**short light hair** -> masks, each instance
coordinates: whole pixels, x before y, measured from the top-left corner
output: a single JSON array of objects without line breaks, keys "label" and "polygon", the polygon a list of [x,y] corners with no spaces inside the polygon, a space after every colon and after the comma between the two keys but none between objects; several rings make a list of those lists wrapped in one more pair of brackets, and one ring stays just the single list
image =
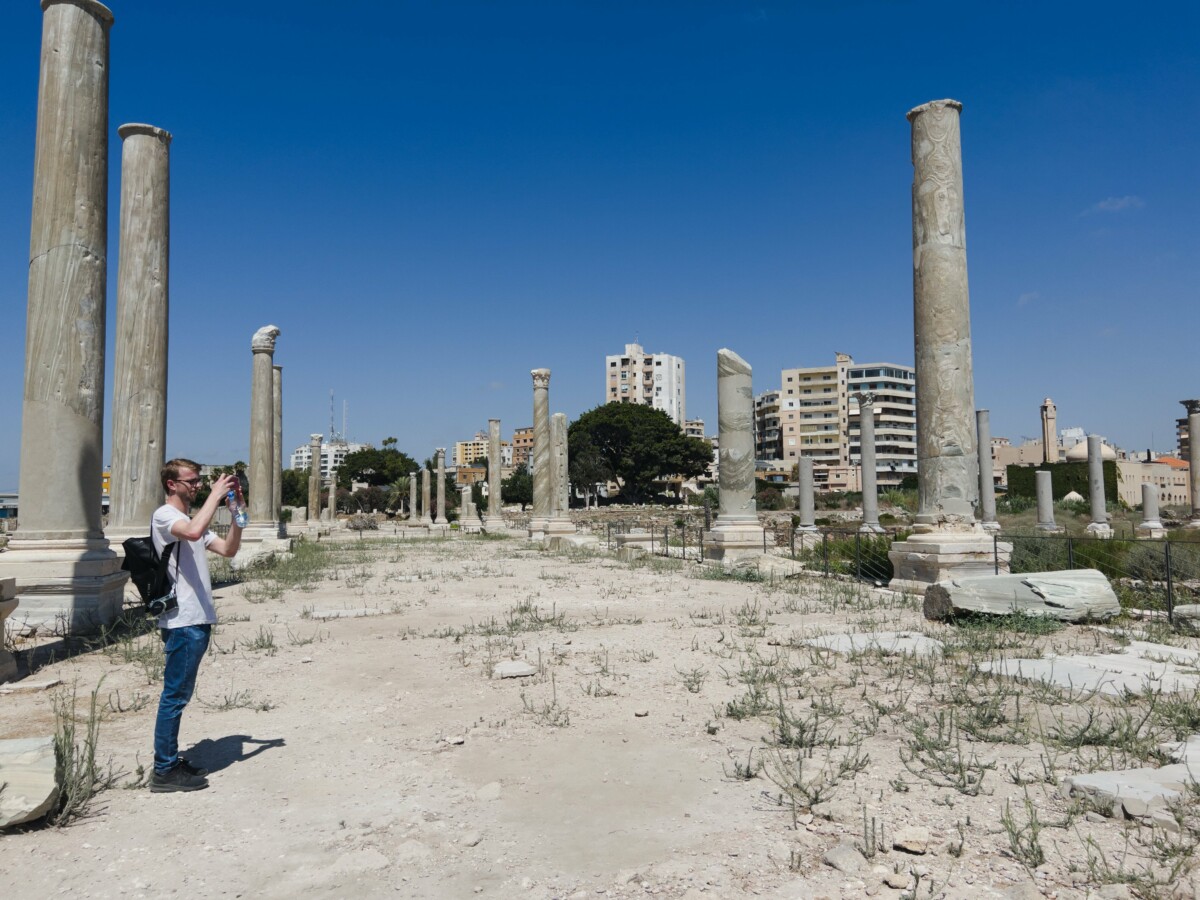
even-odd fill
[{"label": "short light hair", "polygon": [[166,462],[161,471],[161,483],[164,491],[168,490],[167,485],[168,481],[178,481],[180,473],[182,469],[189,469],[196,472],[199,476],[201,469],[201,465],[193,460],[182,458],[175,458]]}]

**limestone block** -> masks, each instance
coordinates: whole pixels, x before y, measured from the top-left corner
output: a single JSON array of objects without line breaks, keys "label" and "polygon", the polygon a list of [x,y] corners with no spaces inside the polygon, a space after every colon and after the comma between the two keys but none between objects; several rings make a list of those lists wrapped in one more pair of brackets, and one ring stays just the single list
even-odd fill
[{"label": "limestone block", "polygon": [[1175,762],[1161,767],[1087,773],[1068,777],[1062,783],[1060,789],[1064,797],[1085,796],[1102,809],[1110,809],[1113,815],[1146,818],[1157,827],[1169,827],[1175,823],[1168,809],[1189,794],[1195,781],[1193,773],[1200,764],[1200,736],[1192,736],[1186,742],[1168,745],[1163,748]]},{"label": "limestone block", "polygon": [[0,829],[34,821],[48,814],[53,808],[59,796],[58,776],[53,736],[0,741]]},{"label": "limestone block", "polygon": [[1099,570],[1082,570],[969,577],[944,581],[929,586],[925,591],[924,610],[926,618],[933,620],[945,619],[960,611],[1006,615],[1018,612],[1072,622],[1108,619],[1121,613],[1120,604],[1106,577]]}]

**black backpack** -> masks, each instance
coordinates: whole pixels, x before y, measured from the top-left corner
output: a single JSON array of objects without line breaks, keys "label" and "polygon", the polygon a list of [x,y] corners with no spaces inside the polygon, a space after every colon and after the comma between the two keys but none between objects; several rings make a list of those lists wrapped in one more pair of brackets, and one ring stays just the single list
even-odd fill
[{"label": "black backpack", "polygon": [[142,598],[147,614],[157,616],[177,607],[174,587],[167,572],[173,549],[178,547],[178,541],[171,543],[161,558],[154,548],[152,536],[130,538],[123,541],[125,556],[121,568],[130,573],[130,578]]}]

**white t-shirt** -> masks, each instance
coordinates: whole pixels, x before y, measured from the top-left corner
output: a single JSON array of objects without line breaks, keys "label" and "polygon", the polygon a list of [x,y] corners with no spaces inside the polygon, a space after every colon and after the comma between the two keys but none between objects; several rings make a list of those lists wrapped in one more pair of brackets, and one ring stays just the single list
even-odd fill
[{"label": "white t-shirt", "polygon": [[[172,558],[167,571],[175,586],[178,607],[159,617],[158,627],[168,629],[193,625],[216,624],[217,618],[213,601],[211,583],[207,560],[207,548],[217,537],[212,531],[206,531],[202,539],[197,541],[179,541],[180,547],[170,547]],[[161,556],[166,546],[179,540],[170,531],[176,521],[190,521],[189,517],[171,505],[165,504],[157,509],[152,518],[152,536],[154,547]]]}]

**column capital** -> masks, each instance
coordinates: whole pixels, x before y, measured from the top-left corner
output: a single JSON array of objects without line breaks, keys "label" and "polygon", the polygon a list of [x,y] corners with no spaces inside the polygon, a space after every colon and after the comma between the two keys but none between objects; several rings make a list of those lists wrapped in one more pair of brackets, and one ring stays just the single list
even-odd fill
[{"label": "column capital", "polygon": [[920,105],[910,110],[906,115],[907,120],[911,122],[918,116],[926,112],[936,110],[952,109],[961,114],[964,105],[960,102],[952,99],[943,99],[928,102]]},{"label": "column capital", "polygon": [[264,352],[273,354],[277,337],[282,333],[277,326],[271,325],[266,325],[256,331],[252,339],[252,350],[256,353]]},{"label": "column capital", "polygon": [[1184,405],[1188,414],[1200,413],[1200,399],[1191,399],[1185,400],[1178,401],[1183,405]]},{"label": "column capital", "polygon": [[314,433],[310,435],[310,443],[321,443],[323,438],[323,433]]},{"label": "column capital", "polygon": [[877,398],[877,394],[873,392],[865,392],[859,391],[854,394],[861,408],[862,407],[873,407],[874,403]]},{"label": "column capital", "polygon": [[548,388],[551,375],[550,369],[544,368],[530,370],[533,382],[533,387],[536,389],[540,388],[544,389]]},{"label": "column capital", "polygon": [[161,128],[147,124],[139,123],[128,123],[118,127],[117,131],[120,138],[124,140],[132,136],[141,135],[150,136],[162,141],[165,145],[169,146],[173,138],[171,133]]}]

